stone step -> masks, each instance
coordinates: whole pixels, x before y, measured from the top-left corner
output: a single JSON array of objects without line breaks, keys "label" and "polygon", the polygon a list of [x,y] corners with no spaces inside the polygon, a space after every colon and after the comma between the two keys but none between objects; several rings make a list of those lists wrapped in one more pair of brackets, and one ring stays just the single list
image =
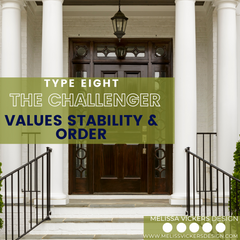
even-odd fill
[{"label": "stone step", "polygon": [[108,200],[101,200],[85,199],[81,200],[77,199],[71,199],[68,205],[60,206],[52,206],[51,209],[52,214],[52,218],[142,218],[145,216],[157,215],[161,216],[166,215],[175,215],[173,216],[185,215],[185,210],[186,210],[184,206],[171,206],[168,199],[124,199],[118,200],[114,199]]},{"label": "stone step", "polygon": [[[105,199],[101,200],[97,199],[71,199],[67,205],[51,205],[51,218],[142,218],[145,216],[151,216],[155,215],[162,216],[168,215],[175,216],[180,216],[185,215],[186,210],[185,206],[173,206],[169,204],[169,199]],[[41,207],[40,205],[39,213],[39,217],[41,217]]]},{"label": "stone step", "polygon": [[118,207],[99,207],[94,208],[88,207],[61,207],[63,208],[56,207],[52,207],[51,210],[52,213],[51,218],[142,218],[145,216],[181,216],[185,215],[186,207],[124,207],[126,206]]},{"label": "stone step", "polygon": [[[84,223],[104,223],[102,222],[109,223],[143,223],[144,221],[144,219],[142,218],[52,218],[51,220],[44,222],[47,223]],[[36,219],[33,219],[32,223],[36,223]]]},{"label": "stone step", "polygon": [[76,235],[80,235],[105,234],[143,234],[143,218],[55,218],[45,222],[41,224],[30,233],[33,234],[38,235],[43,233],[47,235],[57,234],[61,234],[68,235],[66,234]]},{"label": "stone step", "polygon": [[116,240],[117,239],[121,240],[121,239],[125,240],[129,240],[134,239],[143,240],[143,235],[141,234],[136,235],[122,234],[121,235],[115,234],[109,234],[103,235],[99,234],[93,235],[94,234],[84,235],[61,235],[57,234],[51,235],[35,235],[29,234],[21,239],[32,240],[50,239],[61,240],[79,239],[84,240],[95,239],[108,240],[112,239]]}]

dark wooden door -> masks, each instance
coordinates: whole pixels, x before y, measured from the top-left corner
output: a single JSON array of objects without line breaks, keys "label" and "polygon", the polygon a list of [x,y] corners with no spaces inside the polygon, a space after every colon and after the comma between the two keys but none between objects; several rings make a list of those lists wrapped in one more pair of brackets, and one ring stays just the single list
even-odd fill
[{"label": "dark wooden door", "polygon": [[[139,144],[108,144],[104,145],[93,145],[94,173],[94,192],[131,192],[147,192],[147,155],[143,153],[143,145]],[[147,77],[147,65],[111,65],[95,65],[95,77],[105,77],[103,78],[112,77],[126,77],[128,78]]]},{"label": "dark wooden door", "polygon": [[[142,154],[143,149],[143,145],[130,145],[126,144],[106,145],[83,144],[79,143],[69,145],[69,194],[116,193],[133,192],[137,193],[160,194],[172,194],[172,145],[163,144],[147,145],[147,154]],[[142,40],[122,38],[121,45],[125,46],[127,50],[125,59],[118,59],[116,55],[116,49],[119,45],[118,39],[107,39],[69,38],[69,77],[89,78],[102,77],[108,78],[133,77],[152,77],[156,78],[173,76],[173,43],[172,39],[140,39]]]}]

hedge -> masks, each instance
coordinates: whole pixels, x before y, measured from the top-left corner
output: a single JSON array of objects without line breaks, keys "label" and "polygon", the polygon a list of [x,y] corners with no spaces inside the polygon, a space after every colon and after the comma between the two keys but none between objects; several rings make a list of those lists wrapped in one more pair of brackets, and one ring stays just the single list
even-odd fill
[{"label": "hedge", "polygon": [[[233,216],[235,216],[237,215],[237,211],[236,194],[236,181],[232,179],[231,182],[231,197],[229,200],[229,211],[230,209],[230,203],[231,205],[231,211]],[[236,150],[234,153],[234,159],[235,163],[233,175],[235,178],[240,179],[240,142],[237,142],[236,146]],[[238,183],[238,193],[237,191],[238,199],[238,216],[240,213],[239,209],[240,205],[240,183]]]}]

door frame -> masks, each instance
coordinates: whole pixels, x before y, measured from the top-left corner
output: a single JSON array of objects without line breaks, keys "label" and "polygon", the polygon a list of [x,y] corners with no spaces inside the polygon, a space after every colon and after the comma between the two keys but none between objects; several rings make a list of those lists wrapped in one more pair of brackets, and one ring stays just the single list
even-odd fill
[{"label": "door frame", "polygon": [[[74,64],[81,64],[84,70],[86,69],[89,73],[89,78],[94,78],[94,66],[97,64],[116,64],[133,65],[142,64],[148,66],[148,77],[153,77],[154,72],[156,67],[161,65],[165,67],[168,77],[173,77],[173,40],[170,38],[130,39],[125,38],[121,40],[121,45],[128,44],[144,44],[147,50],[145,54],[146,57],[139,59],[106,59],[108,58],[101,59],[97,58],[96,44],[119,44],[118,39],[108,38],[69,38],[69,77],[76,77],[73,68]],[[74,145],[69,145],[69,194],[94,194],[94,145],[88,143],[86,156],[87,158],[87,178],[79,180],[79,184],[85,186],[85,190],[76,188],[76,182],[74,181],[75,171],[75,164],[70,160],[75,158]],[[168,163],[168,167],[166,171],[169,176],[166,185],[167,191],[162,192],[154,191],[159,188],[159,187],[154,176],[154,157],[156,152],[154,145],[148,145],[147,150],[147,194],[172,194],[173,174],[172,168],[173,164],[172,151],[173,153],[173,145],[166,145],[167,153],[166,157],[169,159]],[[83,46],[87,45],[87,57],[79,58],[76,57],[76,44],[80,44]],[[165,56],[156,58],[154,49],[161,45],[165,50]],[[93,158],[89,157],[91,155]]]}]

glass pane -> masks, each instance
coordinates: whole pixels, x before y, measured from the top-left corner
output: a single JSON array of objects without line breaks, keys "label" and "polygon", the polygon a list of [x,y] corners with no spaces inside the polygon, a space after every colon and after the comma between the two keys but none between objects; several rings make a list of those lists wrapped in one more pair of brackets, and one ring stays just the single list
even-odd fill
[{"label": "glass pane", "polygon": [[115,33],[116,31],[116,23],[114,19],[112,22],[112,23],[114,31]]},{"label": "glass pane", "polygon": [[76,144],[76,178],[86,178],[87,176],[87,145],[85,144]]},{"label": "glass pane", "polygon": [[82,75],[84,75],[81,77],[86,78],[87,78],[87,72],[85,71],[84,70]]},{"label": "glass pane", "polygon": [[76,77],[81,77],[81,72],[79,71],[77,72],[76,73]]},{"label": "glass pane", "polygon": [[130,52],[134,50],[136,48],[132,47],[128,47],[127,50],[128,51]]},{"label": "glass pane", "polygon": [[115,47],[108,47],[108,50],[111,52],[115,52]]},{"label": "glass pane", "polygon": [[84,57],[87,53],[87,49],[84,47],[79,47],[77,51],[78,56],[80,57]]},{"label": "glass pane", "polygon": [[165,156],[166,145],[162,144],[155,144],[155,164],[154,162],[155,170],[155,177],[158,178],[165,178],[166,173],[166,154]]},{"label": "glass pane", "polygon": [[142,52],[145,52],[145,47],[138,47],[138,50]]},{"label": "glass pane", "polygon": [[122,31],[122,19],[116,19],[117,27],[117,31]]},{"label": "glass pane", "polygon": [[100,52],[104,50],[106,48],[103,46],[98,46],[97,48],[97,52]]},{"label": "glass pane", "polygon": [[116,53],[115,52],[111,52],[106,56],[109,57],[116,57]]},{"label": "glass pane", "polygon": [[127,21],[125,20],[123,20],[123,30],[125,33],[126,29]]},{"label": "glass pane", "polygon": [[135,57],[134,53],[128,52],[126,55],[126,57]]},{"label": "glass pane", "polygon": [[98,52],[97,55],[97,57],[105,57],[104,53],[100,52]]},{"label": "glass pane", "polygon": [[156,53],[155,53],[157,57],[161,57],[164,56],[165,52],[163,48],[161,47],[160,47],[156,49]]},{"label": "glass pane", "polygon": [[155,72],[155,78],[159,78],[160,76],[160,72]]},{"label": "glass pane", "polygon": [[166,77],[166,72],[160,72],[160,77]]},{"label": "glass pane", "polygon": [[145,57],[145,53],[140,53],[136,56],[139,57]]},{"label": "glass pane", "polygon": [[166,158],[162,159],[161,164],[163,169],[167,168],[166,167],[166,163],[165,159]]},{"label": "glass pane", "polygon": [[123,18],[121,21],[121,26],[122,24],[121,29],[121,31],[124,32],[124,22],[125,22]]}]

